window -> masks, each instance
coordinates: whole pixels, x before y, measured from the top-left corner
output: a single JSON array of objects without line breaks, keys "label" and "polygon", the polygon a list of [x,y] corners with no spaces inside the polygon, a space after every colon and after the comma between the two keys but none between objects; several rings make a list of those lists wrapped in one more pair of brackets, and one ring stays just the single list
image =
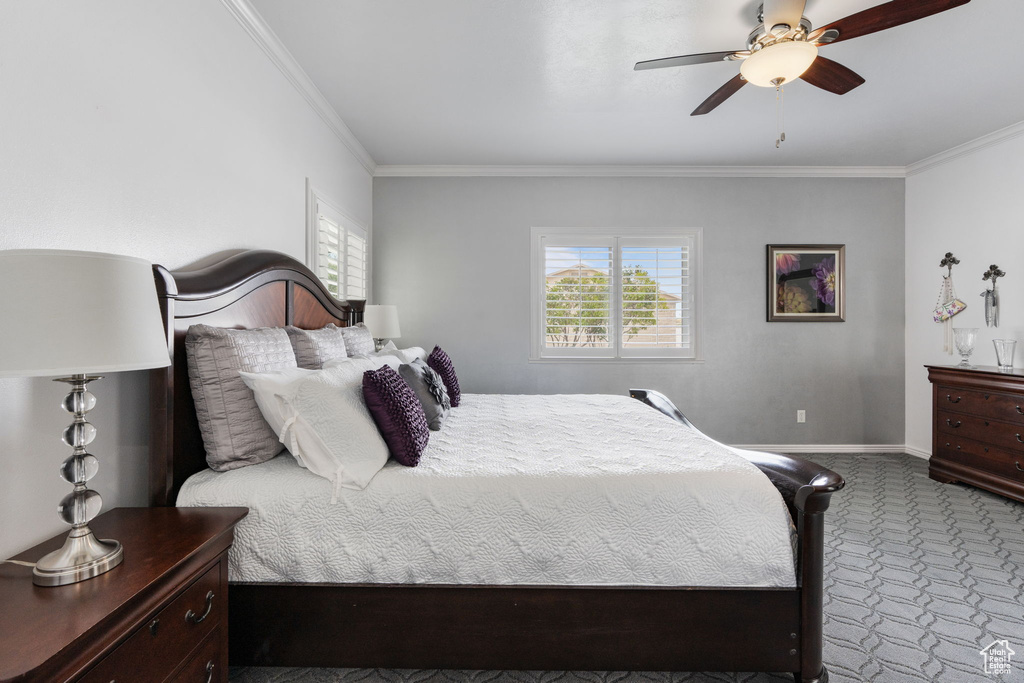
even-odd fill
[{"label": "window", "polygon": [[307,229],[307,263],[334,297],[344,300],[366,300],[368,293],[369,240],[367,229],[325,200],[308,184]]},{"label": "window", "polygon": [[623,230],[601,229],[533,229],[532,359],[593,359],[670,358],[695,360],[700,358],[699,289],[700,230],[668,229]]}]

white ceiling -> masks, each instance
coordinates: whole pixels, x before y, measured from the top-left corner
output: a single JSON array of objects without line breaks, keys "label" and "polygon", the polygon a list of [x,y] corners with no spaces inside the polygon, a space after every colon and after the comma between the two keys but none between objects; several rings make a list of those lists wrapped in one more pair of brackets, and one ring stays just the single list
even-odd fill
[{"label": "white ceiling", "polygon": [[[690,118],[689,112],[738,71],[738,63],[720,63],[644,72],[631,71],[635,61],[681,54],[745,48],[745,38],[754,26],[757,0],[250,0],[378,164],[537,165],[541,164],[904,166],[1024,119],[1024,53],[1015,47],[1024,19],[1022,0],[979,0],[921,21],[823,48],[822,54],[857,71],[868,82],[845,96],[836,96],[799,81],[785,88],[786,143],[776,150],[775,91],[748,85],[710,115]],[[881,2],[876,0],[809,0],[805,14],[816,27]]]}]

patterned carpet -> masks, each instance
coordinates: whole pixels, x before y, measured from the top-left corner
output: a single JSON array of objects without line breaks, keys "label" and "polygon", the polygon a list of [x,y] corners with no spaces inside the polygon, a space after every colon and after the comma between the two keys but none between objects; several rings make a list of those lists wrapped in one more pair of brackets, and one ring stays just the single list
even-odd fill
[{"label": "patterned carpet", "polygon": [[[927,461],[905,455],[820,454],[804,456],[839,472],[848,481],[845,489],[834,496],[826,527],[825,640],[824,658],[833,683],[927,681],[966,683],[989,681],[1024,681],[1024,505],[970,487],[938,484],[927,478]],[[792,681],[790,675],[633,672],[512,672],[275,668],[235,668],[229,679],[235,683],[374,683],[686,683],[702,681],[757,683]],[[980,650],[996,640],[1007,639],[1016,653],[1009,674],[986,675]]]}]

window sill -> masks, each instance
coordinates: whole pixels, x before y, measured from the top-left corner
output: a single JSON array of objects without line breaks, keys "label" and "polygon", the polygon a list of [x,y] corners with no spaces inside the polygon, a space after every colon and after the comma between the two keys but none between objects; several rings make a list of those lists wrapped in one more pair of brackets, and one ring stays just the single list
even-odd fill
[{"label": "window sill", "polygon": [[598,357],[587,358],[583,357],[529,357],[529,363],[548,364],[556,363],[561,364],[663,364],[667,363],[684,364],[702,364],[706,361],[702,358],[660,357],[602,358]]}]

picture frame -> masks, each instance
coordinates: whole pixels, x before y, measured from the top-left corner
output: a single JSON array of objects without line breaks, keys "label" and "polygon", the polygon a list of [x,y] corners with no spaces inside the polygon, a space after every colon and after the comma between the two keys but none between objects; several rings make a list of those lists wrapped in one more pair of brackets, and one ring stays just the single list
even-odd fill
[{"label": "picture frame", "polygon": [[767,250],[767,322],[844,322],[846,305],[845,294],[845,245],[827,244],[768,244]]}]

